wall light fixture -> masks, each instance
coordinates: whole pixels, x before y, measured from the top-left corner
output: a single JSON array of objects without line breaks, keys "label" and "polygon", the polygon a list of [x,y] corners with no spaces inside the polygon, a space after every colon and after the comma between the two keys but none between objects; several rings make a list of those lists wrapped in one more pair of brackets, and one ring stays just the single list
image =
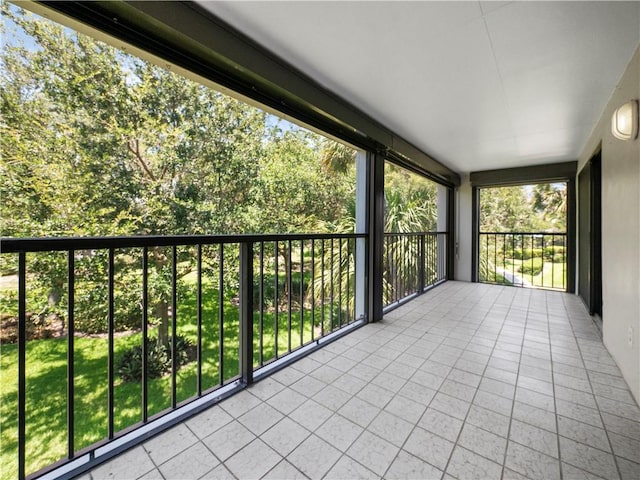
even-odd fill
[{"label": "wall light fixture", "polygon": [[636,138],[638,134],[638,124],[639,120],[638,115],[638,100],[632,100],[617,108],[613,114],[611,123],[612,133],[616,138],[623,140],[632,140]]}]

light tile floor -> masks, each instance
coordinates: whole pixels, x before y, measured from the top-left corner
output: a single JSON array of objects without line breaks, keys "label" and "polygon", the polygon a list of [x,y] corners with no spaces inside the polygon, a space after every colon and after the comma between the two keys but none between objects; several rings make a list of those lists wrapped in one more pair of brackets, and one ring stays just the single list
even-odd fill
[{"label": "light tile floor", "polygon": [[87,473],[84,478],[196,479],[200,478],[331,479],[500,479],[640,479],[640,410],[577,296],[553,292],[457,282],[447,282],[386,315],[381,323],[367,325],[204,412]]}]

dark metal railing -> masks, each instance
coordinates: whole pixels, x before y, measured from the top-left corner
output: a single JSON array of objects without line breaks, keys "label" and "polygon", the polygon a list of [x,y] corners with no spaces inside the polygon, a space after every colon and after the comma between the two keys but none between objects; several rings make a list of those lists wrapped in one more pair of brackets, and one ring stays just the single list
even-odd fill
[{"label": "dark metal railing", "polygon": [[[3,436],[11,427],[17,430],[17,477],[36,477],[86,455],[90,463],[99,449],[130,432],[226,386],[249,384],[262,370],[278,364],[279,360],[365,318],[365,269],[355,258],[366,258],[367,240],[364,234],[102,237],[84,238],[1,239],[3,264],[15,262],[18,277],[16,307],[18,330],[15,351],[17,366],[17,410],[12,424],[4,421]],[[30,438],[29,410],[49,400],[32,387],[37,380],[29,375],[29,352],[36,341],[27,337],[27,313],[34,300],[30,286],[42,256],[66,256],[62,276],[67,305],[63,307],[66,336],[58,340],[66,343],[66,372],[60,379],[66,383],[66,408],[64,456],[50,466],[30,463],[26,448],[27,442],[46,440]],[[105,342],[104,397],[90,405],[89,412],[102,420],[93,430],[105,432],[101,438],[79,431],[79,419],[89,411],[76,403],[81,396],[82,358],[77,352],[86,308],[103,307],[106,337],[95,342]],[[142,365],[137,388],[118,379],[116,362],[124,346],[139,345]],[[169,372],[157,379],[150,376],[152,350],[161,343],[163,330],[170,358]],[[123,305],[135,311],[138,327],[122,341],[117,332],[120,326]],[[181,367],[180,337],[189,338],[194,355]],[[425,234],[418,239],[425,264],[425,252],[436,249],[437,238]],[[88,307],[81,303],[79,294],[94,299]],[[124,413],[123,402],[138,414],[133,417]],[[97,272],[104,272],[99,280],[87,278]]]},{"label": "dark metal railing", "polygon": [[383,255],[384,268],[383,273],[383,306],[387,308],[400,304],[404,300],[408,299],[447,279],[446,262],[447,232],[413,232],[411,233],[385,233]]},{"label": "dark metal railing", "polygon": [[479,255],[478,278],[480,282],[524,287],[566,290],[567,286],[567,233],[527,232],[480,232],[478,249]]}]

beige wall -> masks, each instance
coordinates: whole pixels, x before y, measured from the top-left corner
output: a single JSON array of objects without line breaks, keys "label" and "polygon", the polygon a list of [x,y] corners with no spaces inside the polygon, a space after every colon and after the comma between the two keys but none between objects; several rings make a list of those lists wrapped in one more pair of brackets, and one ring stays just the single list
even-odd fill
[{"label": "beige wall", "polygon": [[[602,253],[603,275],[603,337],[605,345],[619,366],[636,399],[640,404],[640,139],[625,142],[613,138],[610,127],[611,116],[616,108],[632,99],[640,99],[640,46],[612,95],[579,160],[579,171],[602,142]],[[633,329],[631,346],[628,341],[629,328]]]}]

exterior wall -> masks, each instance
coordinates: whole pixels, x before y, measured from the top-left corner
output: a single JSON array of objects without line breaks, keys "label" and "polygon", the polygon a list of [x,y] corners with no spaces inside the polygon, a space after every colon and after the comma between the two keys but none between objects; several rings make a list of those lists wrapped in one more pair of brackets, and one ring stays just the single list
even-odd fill
[{"label": "exterior wall", "polygon": [[[631,99],[640,99],[640,51],[639,47],[614,92],[594,130],[579,160],[579,172],[602,143],[602,243],[603,289],[603,339],[605,345],[619,366],[636,399],[640,404],[640,138],[633,141],[619,141],[611,135],[611,117],[614,110]],[[628,340],[631,328],[631,346]]]},{"label": "exterior wall", "polygon": [[456,192],[457,196],[456,201],[456,239],[457,251],[455,257],[454,279],[464,281],[471,281],[472,259],[472,190],[468,174],[463,176],[461,185],[457,188]]}]

